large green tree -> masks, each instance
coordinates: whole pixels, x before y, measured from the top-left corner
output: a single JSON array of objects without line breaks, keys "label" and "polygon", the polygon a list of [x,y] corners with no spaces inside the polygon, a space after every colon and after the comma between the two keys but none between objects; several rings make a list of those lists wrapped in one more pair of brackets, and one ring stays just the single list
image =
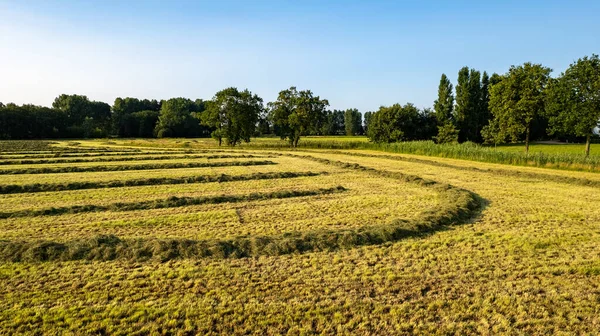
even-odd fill
[{"label": "large green tree", "polygon": [[434,111],[437,124],[437,135],[435,138],[438,143],[454,142],[458,142],[458,132],[454,124],[453,114],[454,108],[454,97],[452,84],[446,75],[442,74],[438,88],[438,97],[434,103]]},{"label": "large green tree", "polygon": [[409,103],[404,106],[397,104],[388,107],[382,106],[378,111],[371,115],[367,135],[371,141],[379,143],[389,143],[410,140],[417,140],[423,138],[421,133],[422,128],[420,124],[422,116],[420,111],[414,105]]},{"label": "large green tree", "polygon": [[228,145],[235,146],[243,141],[249,142],[251,137],[254,133],[260,115],[263,110],[263,100],[248,90],[239,91],[237,88],[231,87],[217,92],[211,101],[207,102],[207,109],[201,115],[201,120],[203,124],[214,128],[212,135],[221,145],[224,137]]},{"label": "large green tree", "polygon": [[518,140],[524,133],[525,137],[525,151],[528,153],[532,122],[538,116],[544,113],[545,105],[545,92],[550,76],[552,70],[539,64],[526,63],[519,66],[511,66],[507,74],[503,77],[501,81],[491,87],[489,104],[491,113],[493,114],[498,132],[496,138],[501,139],[508,137],[513,141]]},{"label": "large green tree", "polygon": [[362,133],[362,114],[356,109],[347,109],[344,113],[344,121],[345,131],[346,135],[351,136],[357,135]]},{"label": "large green tree", "polygon": [[481,75],[479,71],[466,67],[462,67],[459,72],[458,81],[456,88],[456,105],[454,111],[454,116],[455,124],[459,131],[459,141],[466,141],[481,142],[481,138],[480,131],[487,122],[486,114],[482,107],[482,90]]},{"label": "large green tree", "polygon": [[90,101],[87,96],[74,94],[72,95],[63,94],[54,99],[52,107],[65,113],[69,130],[68,135],[73,136],[95,137],[107,135],[110,127],[111,110],[110,105],[102,102],[94,101]]},{"label": "large green tree", "polygon": [[[112,108],[112,133],[121,137],[126,137],[147,136],[147,122],[151,120],[146,117],[153,117],[155,113],[147,113],[141,114],[137,112],[150,111],[160,112],[160,103],[156,100],[140,99],[129,97],[123,98],[119,97],[115,99]],[[141,133],[139,127],[140,123],[144,124],[143,129],[144,129]],[[151,126],[154,128],[155,124]]]},{"label": "large green tree", "polygon": [[159,137],[185,137],[200,136],[200,124],[195,116],[204,110],[204,102],[200,100],[195,101],[185,98],[172,98],[168,100],[162,101],[160,113],[158,118],[158,122],[155,128],[155,134]]},{"label": "large green tree", "polygon": [[276,101],[268,104],[271,119],[276,127],[279,136],[283,139],[288,139],[293,147],[297,147],[300,137],[307,134],[310,130],[315,128],[326,116],[326,109],[329,103],[326,99],[322,99],[318,96],[314,96],[310,90],[298,91],[295,86],[280,92]]},{"label": "large green tree", "polygon": [[584,57],[577,60],[558,78],[549,84],[546,103],[551,133],[562,132],[579,136],[586,137],[585,155],[589,157],[590,149],[590,139],[593,133],[593,129],[597,126],[600,119],[600,58],[594,54],[590,57]]},{"label": "large green tree", "polygon": [[452,122],[452,118],[454,106],[454,102],[453,85],[445,74],[442,73],[438,89],[438,97],[434,103],[434,109],[436,118],[439,126],[442,126]]},{"label": "large green tree", "polygon": [[363,118],[363,133],[366,135],[368,133],[368,129],[371,121],[371,118],[374,112],[368,111],[369,112],[365,112]]}]

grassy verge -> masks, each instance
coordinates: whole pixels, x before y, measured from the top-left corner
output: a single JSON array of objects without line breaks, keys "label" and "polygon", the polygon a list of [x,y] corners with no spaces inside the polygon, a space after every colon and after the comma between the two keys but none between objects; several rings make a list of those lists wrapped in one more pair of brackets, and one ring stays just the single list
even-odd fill
[{"label": "grassy verge", "polygon": [[149,164],[127,165],[102,166],[80,167],[54,167],[34,168],[10,169],[0,170],[0,175],[19,174],[46,174],[63,173],[86,172],[128,171],[133,170],[147,170],[166,169],[189,168],[217,167],[236,166],[272,165],[277,163],[265,160],[263,161],[241,161],[219,162],[200,162],[178,163]]}]

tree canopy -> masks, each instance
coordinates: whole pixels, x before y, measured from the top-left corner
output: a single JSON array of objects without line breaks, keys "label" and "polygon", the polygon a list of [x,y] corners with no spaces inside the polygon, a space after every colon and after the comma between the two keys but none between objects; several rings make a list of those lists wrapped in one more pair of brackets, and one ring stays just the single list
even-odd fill
[{"label": "tree canopy", "polygon": [[497,124],[498,133],[497,137],[502,139],[508,137],[515,141],[522,135],[525,134],[525,151],[528,152],[532,123],[536,117],[544,113],[545,105],[545,90],[549,80],[549,76],[552,70],[539,64],[526,63],[519,66],[512,66],[506,75],[504,75],[501,81],[491,87],[490,94],[490,109]]},{"label": "tree canopy", "polygon": [[207,109],[201,115],[201,120],[204,125],[214,128],[212,135],[221,145],[223,137],[227,140],[227,144],[233,146],[242,142],[242,141],[249,142],[254,133],[260,115],[263,110],[263,100],[256,95],[253,95],[249,90],[239,91],[237,88],[231,87],[216,93],[212,100],[207,102]]},{"label": "tree canopy", "polygon": [[581,58],[574,63],[556,80],[552,80],[549,86],[546,103],[551,133],[562,132],[586,137],[585,153],[588,157],[590,150],[590,139],[593,133],[593,129],[597,126],[600,119],[600,60],[597,54],[593,56]]},{"label": "tree canopy", "polygon": [[330,105],[326,99],[322,99],[318,96],[314,96],[310,90],[298,91],[296,87],[289,87],[291,88],[280,92],[276,101],[268,104],[271,118],[275,126],[277,126],[279,135],[282,139],[288,139],[293,147],[297,147],[300,137],[307,134],[310,130],[316,128],[320,121],[324,120],[326,108]]}]

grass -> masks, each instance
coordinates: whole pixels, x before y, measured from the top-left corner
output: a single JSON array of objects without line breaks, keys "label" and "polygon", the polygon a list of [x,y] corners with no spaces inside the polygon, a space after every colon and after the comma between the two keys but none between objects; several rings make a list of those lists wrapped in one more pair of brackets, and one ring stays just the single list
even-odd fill
[{"label": "grass", "polygon": [[[346,190],[338,193],[119,212],[108,211],[0,219],[0,303],[0,333],[13,334],[293,334],[595,334],[600,327],[600,254],[600,210],[593,205],[600,201],[599,176],[595,173],[496,164],[437,157],[363,150],[316,149],[295,151],[267,150],[275,165],[243,166],[21,175],[2,175],[2,184],[97,183],[142,179],[289,172],[324,172],[328,174],[292,178],[168,185],[153,185],[0,195],[2,212],[86,204],[104,205],[119,202],[144,202],[170,197],[204,197],[245,195],[289,190],[310,191],[342,185]],[[170,149],[185,144],[180,140],[156,140]],[[95,141],[80,141],[79,150],[100,145]],[[481,208],[468,212],[471,197]],[[123,150],[117,140],[107,153]],[[266,152],[244,148],[246,154]],[[403,230],[395,237],[395,223]]]},{"label": "grass", "polygon": [[71,165],[59,167],[26,168],[4,169],[0,169],[0,175],[17,174],[53,174],[60,173],[83,172],[95,172],[116,171],[139,170],[169,169],[184,168],[222,167],[227,166],[242,166],[275,164],[274,162],[266,160],[260,161],[236,161],[214,162],[175,162],[158,164],[154,163],[127,165],[104,165],[82,166],[73,166]]}]

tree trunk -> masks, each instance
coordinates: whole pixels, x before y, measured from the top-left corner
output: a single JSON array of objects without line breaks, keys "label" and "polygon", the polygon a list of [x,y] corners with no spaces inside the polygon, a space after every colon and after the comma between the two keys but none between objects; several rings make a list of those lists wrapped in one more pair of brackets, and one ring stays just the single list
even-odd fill
[{"label": "tree trunk", "polygon": [[590,149],[590,140],[591,136],[589,133],[586,138],[586,142],[585,153],[586,157],[589,157]]},{"label": "tree trunk", "polygon": [[220,136],[218,139],[219,146],[223,145],[222,144],[222,139]]},{"label": "tree trunk", "polygon": [[530,131],[530,126],[528,125],[526,129],[525,149],[526,154],[528,154],[529,149]]}]

